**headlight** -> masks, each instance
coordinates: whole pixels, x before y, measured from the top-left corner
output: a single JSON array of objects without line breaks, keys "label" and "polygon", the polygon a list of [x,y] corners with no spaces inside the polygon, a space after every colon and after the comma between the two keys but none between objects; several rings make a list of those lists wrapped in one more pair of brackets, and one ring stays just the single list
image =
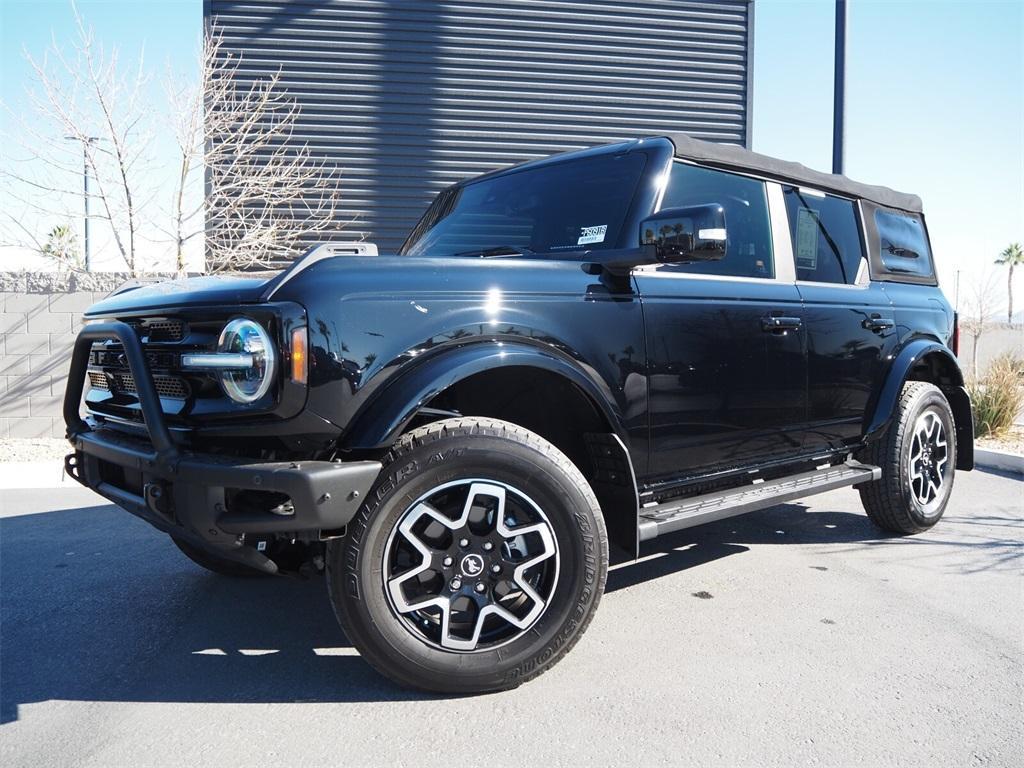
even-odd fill
[{"label": "headlight", "polygon": [[276,354],[272,338],[261,325],[247,318],[238,318],[229,322],[222,331],[218,344],[218,354],[248,355],[252,361],[247,367],[224,370],[220,374],[222,386],[225,392],[232,400],[242,403],[252,403],[266,394],[272,383],[276,368]]}]

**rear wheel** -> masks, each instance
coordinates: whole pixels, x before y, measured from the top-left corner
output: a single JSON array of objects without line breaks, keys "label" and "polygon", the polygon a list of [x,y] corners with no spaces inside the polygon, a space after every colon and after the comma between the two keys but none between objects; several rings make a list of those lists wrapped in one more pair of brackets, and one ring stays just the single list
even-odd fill
[{"label": "rear wheel", "polygon": [[867,449],[861,457],[865,462],[882,467],[881,480],[859,486],[861,497],[868,516],[875,524],[888,531],[905,534],[922,532],[934,526],[943,515],[953,486],[956,460],[956,436],[951,408],[941,390],[927,382],[910,381],[904,385],[894,419],[885,436]]},{"label": "rear wheel", "polygon": [[326,561],[331,601],[347,635],[371,666],[403,685],[440,692],[475,693],[512,688],[542,673],[564,656],[584,632],[599,602],[607,570],[607,537],[596,499],[578,469],[555,446],[518,426],[491,419],[461,418],[434,423],[405,435],[386,457],[384,472],[343,539],[330,542]]}]

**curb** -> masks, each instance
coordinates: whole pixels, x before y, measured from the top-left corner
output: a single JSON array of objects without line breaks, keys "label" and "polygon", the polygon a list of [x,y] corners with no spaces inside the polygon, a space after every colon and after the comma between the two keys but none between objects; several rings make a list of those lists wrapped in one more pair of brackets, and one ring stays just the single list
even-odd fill
[{"label": "curb", "polygon": [[0,464],[0,490],[82,488],[77,482],[64,474],[63,460],[52,460],[50,461],[24,462],[7,462]]},{"label": "curb", "polygon": [[974,452],[975,464],[977,468],[986,469],[992,469],[1018,475],[1024,475],[1024,456],[1006,452],[983,449],[976,447]]}]

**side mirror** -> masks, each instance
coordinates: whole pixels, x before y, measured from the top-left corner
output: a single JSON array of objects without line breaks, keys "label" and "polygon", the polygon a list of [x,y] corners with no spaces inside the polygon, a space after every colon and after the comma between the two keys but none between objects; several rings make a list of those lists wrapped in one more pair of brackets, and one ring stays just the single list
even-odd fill
[{"label": "side mirror", "polygon": [[688,261],[711,261],[723,259],[726,253],[727,235],[724,209],[719,204],[705,204],[691,207],[665,209],[644,220],[640,226],[640,245],[654,245],[657,259],[661,263],[668,263]]}]

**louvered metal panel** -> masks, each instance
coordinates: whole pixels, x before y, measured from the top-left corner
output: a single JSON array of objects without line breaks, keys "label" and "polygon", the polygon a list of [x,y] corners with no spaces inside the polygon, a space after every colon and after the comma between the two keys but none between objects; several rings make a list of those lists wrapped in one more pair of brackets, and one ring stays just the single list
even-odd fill
[{"label": "louvered metal panel", "polygon": [[699,138],[749,145],[753,5],[747,0],[721,0],[716,2],[575,0],[326,0],[207,0],[203,8],[210,28],[224,39],[223,51],[240,59],[239,82],[247,84],[276,71],[303,111],[294,141],[303,142],[340,167],[350,235],[377,242],[384,252],[397,248],[438,190],[466,177],[544,155],[639,136],[683,131]]}]

